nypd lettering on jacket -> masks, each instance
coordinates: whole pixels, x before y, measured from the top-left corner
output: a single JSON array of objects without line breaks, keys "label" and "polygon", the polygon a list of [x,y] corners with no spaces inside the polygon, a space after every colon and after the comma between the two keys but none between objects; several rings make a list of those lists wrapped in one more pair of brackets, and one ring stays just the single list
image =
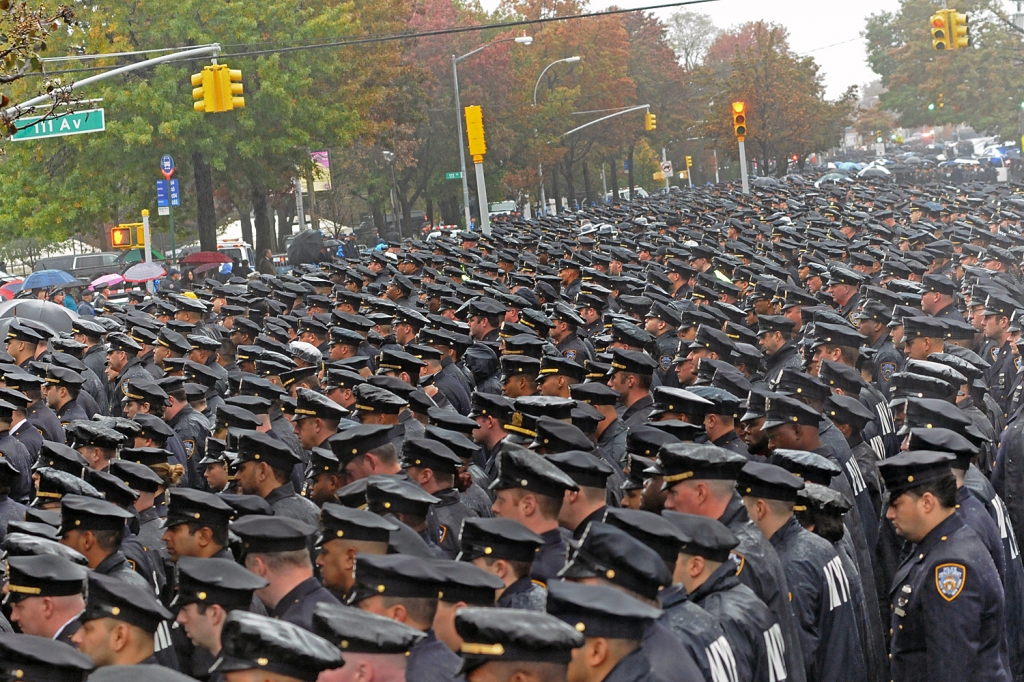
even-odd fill
[{"label": "nypd lettering on jacket", "polygon": [[711,673],[711,682],[740,682],[737,667],[735,656],[729,643],[723,635],[706,647],[706,653]]},{"label": "nypd lettering on jacket", "polygon": [[768,656],[769,674],[769,682],[781,682],[788,679],[785,661],[785,645],[779,624],[775,624],[763,633]]},{"label": "nypd lettering on jacket", "polygon": [[829,609],[830,611],[850,601],[851,592],[849,580],[842,565],[841,558],[837,556],[824,566],[823,570],[828,587],[829,595]]}]

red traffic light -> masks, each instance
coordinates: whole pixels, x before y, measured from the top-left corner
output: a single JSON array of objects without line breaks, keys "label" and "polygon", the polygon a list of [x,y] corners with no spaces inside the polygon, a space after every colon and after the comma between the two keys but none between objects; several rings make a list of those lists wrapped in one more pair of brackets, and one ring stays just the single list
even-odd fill
[{"label": "red traffic light", "polygon": [[933,28],[944,28],[946,25],[945,19],[941,15],[936,15],[932,20],[932,24]]}]

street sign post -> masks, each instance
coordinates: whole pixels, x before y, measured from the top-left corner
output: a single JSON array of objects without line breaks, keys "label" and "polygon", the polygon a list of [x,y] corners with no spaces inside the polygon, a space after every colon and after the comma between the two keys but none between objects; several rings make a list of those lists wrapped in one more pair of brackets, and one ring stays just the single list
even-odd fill
[{"label": "street sign post", "polygon": [[[170,155],[166,154],[161,157],[160,165],[165,181],[157,181],[158,215],[168,215],[171,243],[171,259],[173,264],[176,254],[175,231],[172,207],[180,206],[180,197],[178,180],[172,178],[175,171],[175,167],[173,159]],[[163,203],[161,203],[161,184],[163,184]]]},{"label": "street sign post", "polygon": [[100,108],[91,110],[75,112],[53,118],[45,119],[41,117],[26,117],[18,119],[16,125],[22,128],[9,139],[13,141],[19,141],[100,132],[105,131],[105,123],[104,110]]},{"label": "street sign post", "polygon": [[169,215],[170,211],[169,207],[168,190],[168,182],[165,180],[156,180],[156,188],[158,212],[159,215]]},{"label": "street sign post", "polygon": [[444,175],[446,180],[461,180],[463,176],[462,172],[448,172]]}]

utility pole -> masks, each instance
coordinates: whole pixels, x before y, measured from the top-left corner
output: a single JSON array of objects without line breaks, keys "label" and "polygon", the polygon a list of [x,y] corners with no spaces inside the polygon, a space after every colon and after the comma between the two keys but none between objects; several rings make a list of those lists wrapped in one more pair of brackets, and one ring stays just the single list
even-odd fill
[{"label": "utility pole", "polygon": [[296,199],[296,206],[299,232],[305,231],[306,227],[302,193],[301,182],[299,177],[293,178],[293,182]]},{"label": "utility pole", "polygon": [[[142,209],[143,231],[143,240],[144,262],[148,263],[152,263],[151,235],[149,221],[149,213],[148,209]],[[154,287],[153,280],[146,281],[146,288],[151,297],[154,293]]]},{"label": "utility pole", "polygon": [[743,139],[738,140],[739,152],[739,160],[741,168],[742,193],[749,194],[749,189],[747,165],[745,151],[745,144]]},{"label": "utility pole", "polygon": [[[670,183],[671,179],[670,175],[663,173],[664,178],[665,182],[665,186],[666,194],[670,189]],[[667,151],[665,147],[662,147],[662,161],[665,162],[667,161]]]}]

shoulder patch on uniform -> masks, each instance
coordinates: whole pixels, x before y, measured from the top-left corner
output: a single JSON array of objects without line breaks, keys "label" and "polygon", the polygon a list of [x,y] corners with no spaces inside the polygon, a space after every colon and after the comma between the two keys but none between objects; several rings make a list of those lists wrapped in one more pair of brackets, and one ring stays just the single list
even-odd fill
[{"label": "shoulder patch on uniform", "polygon": [[997,359],[1000,349],[1001,348],[997,346],[993,346],[990,350],[990,356],[993,362]]},{"label": "shoulder patch on uniform", "polygon": [[120,389],[124,395],[127,395],[130,378],[126,378],[122,380],[120,385]]},{"label": "shoulder patch on uniform", "polygon": [[879,366],[879,370],[882,378],[884,381],[889,382],[892,376],[897,370],[897,366],[895,362],[882,362]]},{"label": "shoulder patch on uniform", "polygon": [[664,355],[660,357],[659,364],[663,371],[668,371],[671,365],[672,361],[672,356],[668,355]]},{"label": "shoulder patch on uniform", "polygon": [[439,543],[443,543],[445,541],[448,531],[448,527],[443,524],[439,524]]},{"label": "shoulder patch on uniform", "polygon": [[195,451],[195,440],[182,440],[187,455],[187,459],[191,459]]},{"label": "shoulder patch on uniform", "polygon": [[546,590],[546,583],[542,581],[535,579],[530,579],[533,584]]},{"label": "shoulder patch on uniform", "polygon": [[567,350],[563,352],[563,357],[564,357],[570,360],[575,361],[577,357],[577,351],[573,349],[574,350]]},{"label": "shoulder patch on uniform", "polygon": [[953,563],[947,563],[936,566],[935,571],[935,578],[937,590],[942,598],[949,602],[953,601],[961,592],[965,583],[966,569],[964,565]]},{"label": "shoulder patch on uniform", "polygon": [[1019,372],[1024,364],[1024,357],[1017,356],[1014,360],[1015,369]]},{"label": "shoulder patch on uniform", "polygon": [[137,564],[134,560],[130,559],[126,559],[126,561],[130,566],[133,570],[137,570]]},{"label": "shoulder patch on uniform", "polygon": [[737,566],[736,575],[738,576],[740,575],[745,566],[745,556],[733,550],[730,554],[730,559],[735,562]]}]

